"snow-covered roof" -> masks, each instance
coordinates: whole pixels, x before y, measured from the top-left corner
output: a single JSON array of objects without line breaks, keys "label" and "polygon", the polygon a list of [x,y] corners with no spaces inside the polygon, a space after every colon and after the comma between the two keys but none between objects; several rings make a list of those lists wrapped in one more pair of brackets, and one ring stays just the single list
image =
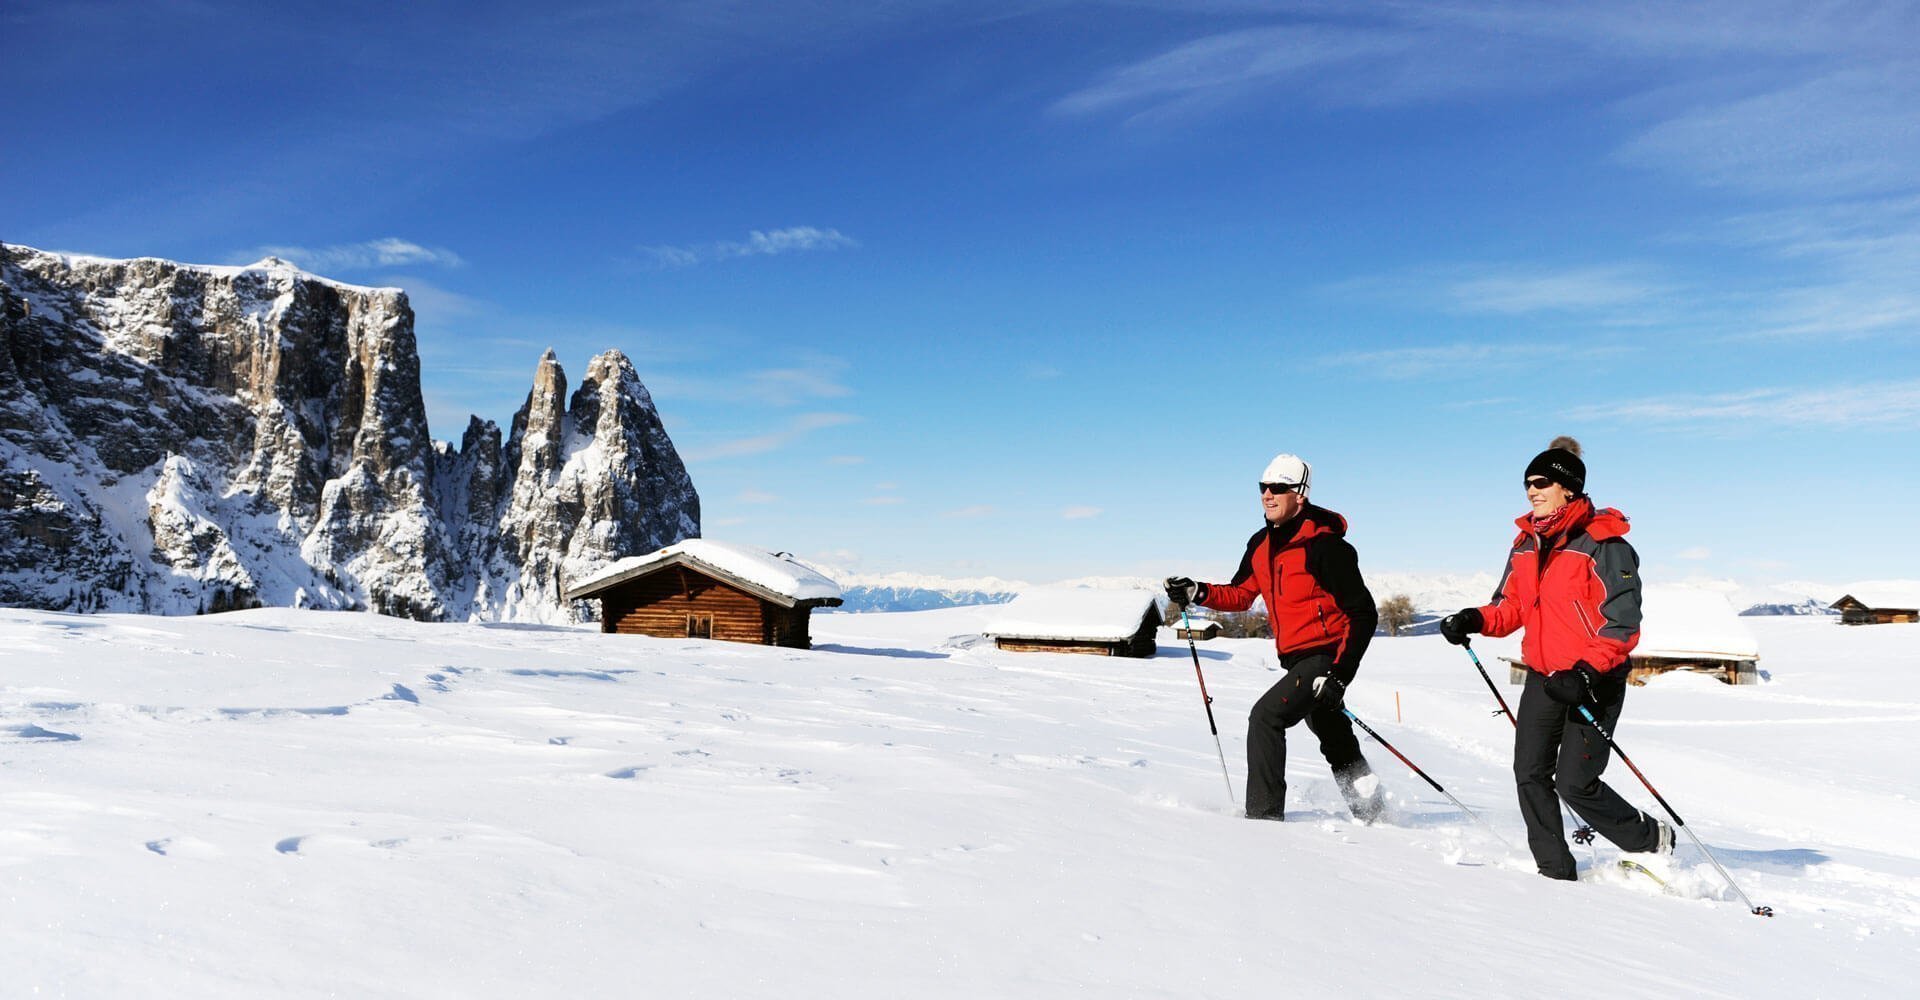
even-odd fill
[{"label": "snow-covered roof", "polygon": [[1705,658],[1755,661],[1759,656],[1758,644],[1746,621],[1739,617],[1725,595],[1715,590],[1665,586],[1647,586],[1643,592],[1643,620],[1640,640],[1633,652],[1636,657]]},{"label": "snow-covered roof", "polygon": [[569,601],[593,596],[617,584],[671,565],[690,565],[718,578],[731,580],[787,606],[804,601],[831,601],[837,604],[842,596],[840,586],[785,553],[771,553],[754,547],[705,539],[687,539],[647,555],[624,558],[572,583],[566,594]]},{"label": "snow-covered roof", "polygon": [[1920,581],[1902,580],[1861,581],[1845,589],[1842,600],[1849,596],[1870,609],[1920,609]]},{"label": "snow-covered roof", "polygon": [[1126,640],[1137,633],[1149,612],[1158,610],[1155,592],[1133,589],[1039,588],[1024,592],[1000,608],[998,613],[989,619],[983,633],[996,638],[1051,639],[1104,642]]}]

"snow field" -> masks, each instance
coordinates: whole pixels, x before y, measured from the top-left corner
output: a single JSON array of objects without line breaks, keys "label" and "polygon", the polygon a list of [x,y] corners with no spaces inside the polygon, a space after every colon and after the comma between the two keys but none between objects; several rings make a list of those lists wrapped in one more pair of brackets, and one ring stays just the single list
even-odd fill
[{"label": "snow field", "polygon": [[[1920,696],[1904,697],[1920,627],[1843,628],[1826,619],[1754,619],[1769,682],[1744,689],[1676,675],[1631,692],[1618,739],[1773,921],[1748,916],[1686,839],[1668,873],[1676,894],[1616,872],[1608,845],[1590,881],[1551,884],[1365,737],[1362,744],[1391,795],[1388,821],[1366,828],[1350,821],[1309,733],[1291,734],[1289,823],[1246,822],[1228,800],[1186,647],[1167,631],[1155,660],[998,652],[976,636],[991,607],[814,617],[814,651],[613,636],[560,627],[423,624],[359,614],[263,610],[191,619],[0,611],[0,861],[8,991],[75,996],[301,996],[1235,997],[1282,988],[1288,997],[1523,995],[1596,983],[1627,996],[1895,996],[1920,968],[1920,809],[1909,792],[1920,731]],[[1433,636],[1375,640],[1348,704],[1515,845],[1524,844],[1509,769],[1511,732],[1464,655]],[[1199,645],[1237,798],[1242,792],[1245,711],[1278,675],[1265,640],[1217,640]],[[1618,761],[1607,779],[1643,808],[1658,807]],[[1509,698],[1500,640],[1475,644]]]}]

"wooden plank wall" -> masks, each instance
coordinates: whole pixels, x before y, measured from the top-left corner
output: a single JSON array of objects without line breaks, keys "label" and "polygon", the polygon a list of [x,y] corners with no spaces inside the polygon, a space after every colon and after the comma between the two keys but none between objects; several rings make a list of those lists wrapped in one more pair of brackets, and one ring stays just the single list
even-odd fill
[{"label": "wooden plank wall", "polygon": [[997,638],[996,647],[1005,651],[1030,652],[1074,653],[1113,656],[1119,643],[1102,644],[1081,642],[1072,640],[1024,639]]},{"label": "wooden plank wall", "polygon": [[626,583],[602,595],[602,631],[672,638],[688,636],[688,615],[712,615],[712,639],[753,643],[767,643],[769,630],[760,599],[725,584],[676,565]]}]

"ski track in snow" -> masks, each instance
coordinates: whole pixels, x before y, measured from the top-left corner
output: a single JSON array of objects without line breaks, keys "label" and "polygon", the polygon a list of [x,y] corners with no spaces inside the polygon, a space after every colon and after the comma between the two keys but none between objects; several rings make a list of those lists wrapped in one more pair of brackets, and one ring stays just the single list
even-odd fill
[{"label": "ski track in snow", "polygon": [[[1617,738],[1772,921],[1753,919],[1687,838],[1659,870],[1669,889],[1617,869],[1617,850],[1576,848],[1584,882],[1555,885],[1533,875],[1517,810],[1509,767],[1511,729],[1462,655],[1433,637],[1376,640],[1349,697],[1352,708],[1497,830],[1478,825],[1360,734],[1389,797],[1382,823],[1351,821],[1305,727],[1291,733],[1289,823],[1248,823],[1227,796],[1185,645],[1169,638],[1152,661],[1001,652],[965,638],[980,611],[816,616],[814,652],[271,610],[181,620],[0,610],[0,871],[8,880],[9,983],[76,995],[317,996],[632,994],[758,996],[1244,996],[1286,973],[1290,996],[1347,995],[1360,960],[1367,988],[1398,997],[1564,990],[1566,955],[1565,926],[1597,940],[1612,990],[1635,996],[1891,995],[1920,968],[1920,805],[1905,794],[1920,736],[1902,705],[1869,697],[1899,684],[1920,646],[1920,628],[1845,629],[1801,618],[1756,621],[1774,682],[1740,690],[1666,677],[1632,693]],[[1270,643],[1219,639],[1202,658],[1237,799],[1242,793],[1245,710],[1275,677]],[[1643,809],[1659,808],[1618,761],[1607,779]],[[1822,675],[1832,657],[1850,664],[1842,679]],[[1826,720],[1882,721],[1835,733]],[[1300,953],[1351,958],[1300,964]]]}]

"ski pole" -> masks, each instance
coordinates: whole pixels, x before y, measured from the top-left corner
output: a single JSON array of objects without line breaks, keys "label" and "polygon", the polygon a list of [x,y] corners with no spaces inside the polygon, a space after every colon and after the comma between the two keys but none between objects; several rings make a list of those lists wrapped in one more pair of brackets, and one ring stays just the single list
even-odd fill
[{"label": "ski pole", "polygon": [[1187,605],[1181,604],[1182,629],[1187,633],[1187,638],[1209,723],[1210,730],[1216,743],[1216,749],[1222,767],[1223,775],[1229,795],[1230,802],[1237,806],[1230,775],[1225,760],[1211,706],[1213,700],[1207,691],[1187,611]]},{"label": "ski pole", "polygon": [[1688,835],[1754,915],[1770,917],[1775,915],[1771,906],[1755,906],[1703,843],[1619,746],[1609,732],[1583,703],[1575,706],[1579,714],[1602,735],[1607,744],[1626,764],[1671,817],[1676,825]]},{"label": "ski pole", "polygon": [[[1571,836],[1575,843],[1588,846],[1593,860],[1597,865],[1597,849],[1593,847],[1597,832],[1589,825],[1579,819],[1556,788],[1556,797],[1560,799],[1569,820],[1575,828]],[[1471,646],[1470,641],[1464,641],[1460,644],[1465,650],[1510,723],[1517,731],[1517,719]]]},{"label": "ski pole", "polygon": [[1517,730],[1517,720],[1504,698],[1477,656],[1471,648],[1470,642],[1463,642],[1462,647],[1468,654],[1483,680],[1499,705],[1500,709]]},{"label": "ski pole", "polygon": [[1512,851],[1514,847],[1485,820],[1446,790],[1441,785],[1383,738],[1370,726],[1362,720],[1348,708],[1342,706],[1342,712],[1353,722],[1361,727],[1371,738],[1384,747],[1417,775],[1450,800],[1462,811],[1485,827],[1507,850]]}]

